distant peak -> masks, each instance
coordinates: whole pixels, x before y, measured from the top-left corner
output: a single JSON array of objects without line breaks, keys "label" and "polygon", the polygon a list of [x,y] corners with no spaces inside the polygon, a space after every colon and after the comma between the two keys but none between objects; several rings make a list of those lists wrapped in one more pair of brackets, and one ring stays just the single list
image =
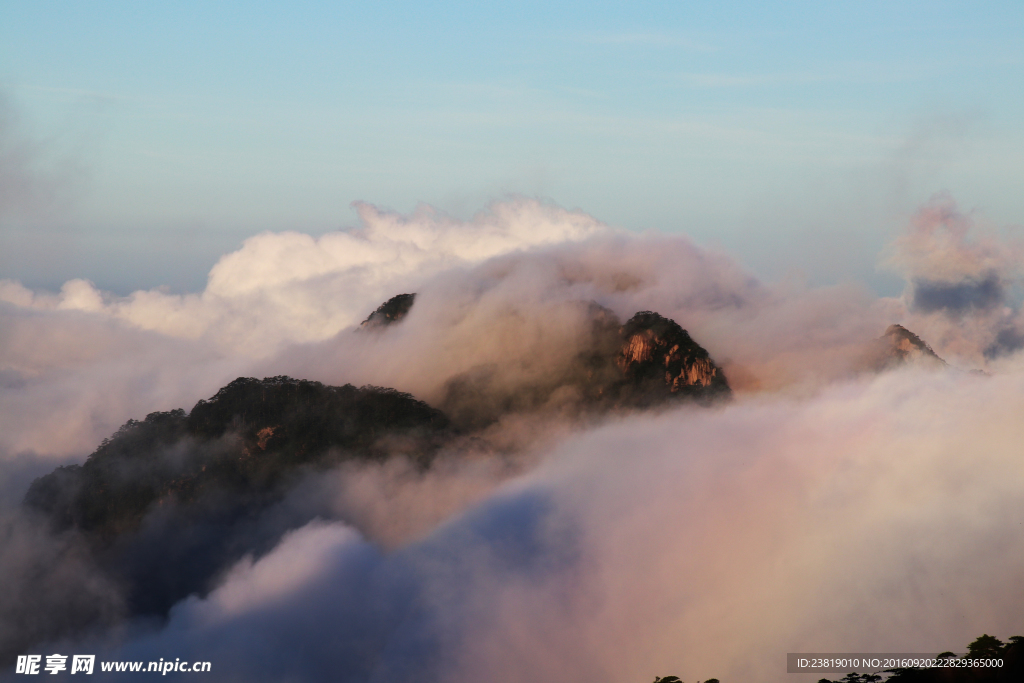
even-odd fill
[{"label": "distant peak", "polygon": [[361,323],[361,328],[378,328],[388,326],[401,320],[407,315],[413,304],[416,297],[416,293],[404,293],[393,297],[381,305]]},{"label": "distant peak", "polygon": [[885,332],[884,337],[892,344],[893,352],[904,359],[917,353],[942,361],[932,348],[917,335],[901,325],[893,323]]},{"label": "distant peak", "polygon": [[893,324],[888,327],[883,335],[877,341],[878,354],[873,364],[876,370],[883,370],[905,364],[922,362],[935,365],[946,365],[945,361],[935,353],[933,349],[920,337],[901,325]]}]

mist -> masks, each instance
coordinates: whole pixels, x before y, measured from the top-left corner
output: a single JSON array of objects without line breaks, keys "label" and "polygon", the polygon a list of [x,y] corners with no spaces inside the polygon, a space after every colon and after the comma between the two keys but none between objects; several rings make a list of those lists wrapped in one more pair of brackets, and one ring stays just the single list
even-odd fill
[{"label": "mist", "polygon": [[[691,410],[619,422],[567,439],[535,470],[506,483],[420,540],[386,554],[345,525],[314,522],[286,537],[273,552],[255,562],[242,562],[212,595],[180,604],[163,631],[137,639],[116,655],[126,659],[211,658],[230,680],[306,679],[381,680],[413,676],[426,680],[641,680],[671,670],[686,678],[763,681],[778,680],[786,651],[929,651],[942,644],[966,643],[978,633],[1019,631],[1021,614],[1016,599],[1024,558],[1017,537],[1023,512],[1017,450],[1009,439],[1020,412],[1020,380],[910,373],[830,388],[811,402],[756,400],[710,415]],[[253,659],[245,643],[273,643],[273,652]]]},{"label": "mist", "polygon": [[[939,194],[920,211],[880,260],[907,282],[901,297],[879,297],[856,283],[821,288],[757,281],[727,254],[700,248],[684,236],[624,233],[587,215],[530,199],[497,202],[465,222],[426,207],[404,216],[361,203],[357,227],[315,238],[297,233],[264,233],[219,260],[201,293],[177,295],[150,289],[119,297],[80,279],[53,293],[0,281],[0,483],[8,518],[0,575],[26,601],[1,604],[7,652],[94,652],[102,659],[211,661],[218,680],[637,680],[672,673],[685,680],[774,681],[783,671],[786,651],[935,651],[959,648],[984,631],[1006,637],[1023,631],[1017,595],[1024,568],[1019,536],[1024,515],[1024,481],[1017,436],[1022,396],[1019,246]],[[507,406],[481,428],[446,443],[426,470],[401,455],[305,473],[277,502],[226,536],[241,550],[198,591],[157,619],[130,614],[124,587],[74,532],[55,532],[17,507],[33,477],[84,458],[129,419],[197,404],[237,377],[280,375],[339,385],[390,387],[455,414],[454,386],[471,381],[473,402]],[[624,322],[639,311],[654,311],[679,323],[719,363],[732,388],[731,400],[708,406],[690,402],[604,412],[584,411],[566,370],[594,344],[595,319]],[[939,368],[908,365],[879,374],[867,359],[877,339],[894,322],[919,333],[949,365]],[[407,317],[381,330],[358,325],[390,296],[417,293]],[[79,595],[78,619],[53,616],[51,602]],[[172,558],[182,549],[153,546],[149,556]],[[160,530],[160,512],[152,511],[141,528]],[[529,394],[530,402],[501,401]]]}]

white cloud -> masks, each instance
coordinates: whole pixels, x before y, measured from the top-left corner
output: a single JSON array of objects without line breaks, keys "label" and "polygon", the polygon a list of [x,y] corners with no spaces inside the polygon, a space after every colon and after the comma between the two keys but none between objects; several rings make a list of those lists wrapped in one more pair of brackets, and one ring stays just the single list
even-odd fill
[{"label": "white cloud", "polygon": [[386,212],[365,204],[359,205],[361,227],[316,238],[297,233],[266,233],[248,239],[241,249],[222,258],[212,269],[206,290],[199,294],[173,295],[156,290],[138,291],[124,298],[99,291],[86,280],[69,280],[58,294],[33,292],[13,280],[0,281],[0,408],[0,453],[32,451],[60,456],[87,452],[130,417],[138,418],[151,411],[191,406],[236,376],[251,371],[252,362],[294,343],[323,340],[361,321],[384,300],[403,291],[413,291],[440,270],[464,267],[496,255],[604,234],[610,230],[588,215],[524,199],[495,204],[469,221],[458,221],[425,207],[408,216]]}]

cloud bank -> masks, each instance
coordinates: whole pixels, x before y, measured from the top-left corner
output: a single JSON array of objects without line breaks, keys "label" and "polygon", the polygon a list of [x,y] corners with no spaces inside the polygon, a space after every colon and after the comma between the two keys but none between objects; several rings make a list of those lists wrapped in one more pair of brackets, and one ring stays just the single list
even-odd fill
[{"label": "cloud bank", "polygon": [[[242,561],[209,597],[181,602],[162,631],[136,639],[115,655],[125,659],[211,659],[225,680],[386,680],[414,676],[420,680],[644,680],[671,670],[685,678],[761,681],[778,680],[786,651],[923,651],[964,643],[979,633],[1020,631],[1017,586],[1024,571],[1024,550],[1015,542],[1024,513],[1024,480],[1013,435],[1024,396],[1020,376],[995,378],[912,371],[829,388],[814,401],[753,400],[723,411],[686,410],[620,422],[579,435],[554,449],[541,467],[508,483],[419,541],[385,553],[342,523],[314,522],[288,535],[274,551],[256,561]],[[255,657],[252,643],[270,647]]]},{"label": "cloud bank", "polygon": [[[297,233],[264,234],[248,239],[241,249],[222,258],[211,271],[207,288],[200,294],[170,295],[157,290],[138,291],[125,298],[98,291],[86,280],[69,280],[57,294],[30,291],[14,280],[0,282],[0,456],[29,450],[62,456],[87,452],[131,416],[192,404],[242,373],[254,362],[290,344],[323,340],[358,322],[384,300],[400,290],[416,289],[440,270],[464,267],[495,255],[570,240],[580,240],[609,230],[591,217],[529,200],[500,204],[466,222],[455,221],[426,207],[407,217],[359,204],[360,227],[315,238]],[[95,399],[100,385],[107,396],[103,403]]]},{"label": "cloud bank", "polygon": [[[203,293],[175,297],[156,290],[116,298],[83,281],[68,282],[59,294],[33,292],[10,280],[0,284],[0,467],[11,498],[38,464],[80,459],[128,418],[195,404],[238,375],[289,375],[337,384],[390,386],[437,405],[455,377],[486,377],[490,387],[515,394],[550,380],[585,346],[595,306],[624,319],[650,309],[678,321],[723,367],[737,395],[731,405],[577,420],[561,410],[572,398],[554,391],[536,412],[507,415],[475,441],[457,444],[424,473],[397,459],[308,477],[276,512],[253,522],[274,541],[239,562],[203,593],[176,604],[165,623],[119,622],[119,589],[84,559],[75,574],[94,597],[90,613],[120,627],[51,632],[50,648],[103,653],[106,658],[211,660],[219,680],[603,680],[648,680],[655,675],[754,681],[778,680],[786,651],[936,651],[958,647],[985,631],[1006,637],[1022,631],[1014,590],[1024,575],[1024,556],[1018,543],[1024,493],[1016,436],[1024,378],[1017,349],[1019,253],[1014,243],[985,235],[946,198],[938,198],[894,242],[888,262],[908,278],[903,298],[879,298],[855,284],[820,289],[757,282],[727,255],[701,249],[682,236],[621,234],[586,215],[527,200],[502,202],[464,223],[424,208],[406,217],[362,205],[360,227],[316,239],[294,233],[259,235],[217,264]],[[865,371],[864,352],[895,321],[917,332],[954,366],[934,371],[911,367],[878,375]],[[0,560],[0,572],[14,581],[76,541],[42,536],[38,544],[14,544]],[[383,299],[416,290],[416,303],[401,323],[374,332],[355,328]],[[30,538],[31,520],[15,520],[10,538]],[[0,617],[17,628],[25,610],[14,605]],[[75,586],[70,577],[54,574],[53,586]]]}]

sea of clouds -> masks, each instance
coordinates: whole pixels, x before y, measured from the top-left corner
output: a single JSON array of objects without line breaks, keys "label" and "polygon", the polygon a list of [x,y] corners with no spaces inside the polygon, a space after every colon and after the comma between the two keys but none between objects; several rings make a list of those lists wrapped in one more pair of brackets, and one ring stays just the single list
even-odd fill
[{"label": "sea of clouds", "polygon": [[[758,282],[728,255],[699,248],[683,236],[618,232],[584,213],[522,198],[496,203],[467,222],[425,208],[406,216],[359,204],[360,225],[316,238],[296,233],[259,234],[217,263],[201,293],[178,295],[148,289],[121,298],[74,279],[56,293],[32,291],[14,281],[0,281],[0,493],[4,509],[0,578],[10,590],[0,601],[0,635],[39,628],[70,599],[85,600],[100,619],[71,641],[39,644],[40,652],[95,652],[105,659],[211,660],[218,680],[644,681],[673,673],[684,680],[773,681],[783,676],[787,651],[954,651],[985,631],[1004,637],[1024,632],[1018,586],[1024,576],[1024,467],[1020,458],[1024,332],[1019,295],[1021,249],[939,194],[894,239],[882,263],[907,278],[903,296],[883,299],[855,284],[819,288]],[[693,406],[586,422],[566,418],[555,400],[541,415],[509,416],[486,434],[497,451],[448,453],[426,474],[398,462],[338,469],[304,485],[325,503],[320,516],[288,532],[272,550],[240,561],[209,593],[179,602],[165,623],[123,621],[117,593],[72,540],[50,537],[16,509],[30,481],[61,463],[79,462],[127,419],[194,404],[238,376],[288,375],[330,383],[395,387],[435,405],[451,378],[482,369],[511,392],[554,375],[584,344],[591,302],[625,319],[644,309],[676,319],[722,365],[736,393],[732,403],[712,410]],[[870,344],[893,322],[919,333],[951,366],[942,370],[908,367],[880,374],[864,370]],[[377,304],[403,291],[418,293],[404,321],[380,332],[354,331]]]}]

